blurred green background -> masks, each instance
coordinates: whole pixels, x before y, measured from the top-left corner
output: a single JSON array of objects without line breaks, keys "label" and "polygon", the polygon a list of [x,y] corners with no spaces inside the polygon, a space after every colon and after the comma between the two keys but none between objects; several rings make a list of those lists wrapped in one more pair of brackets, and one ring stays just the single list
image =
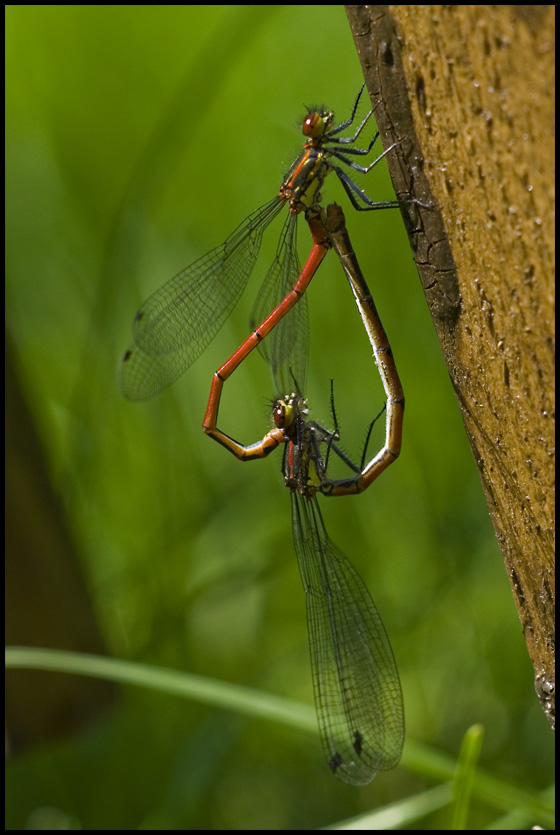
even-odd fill
[{"label": "blurred green background", "polygon": [[[169,277],[224,239],[248,213],[272,197],[302,143],[298,123],[308,104],[326,103],[346,119],[363,78],[342,6],[34,6],[7,6],[7,330],[18,374],[86,587],[105,653],[248,685],[312,703],[304,599],[291,540],[290,502],[280,474],[281,455],[242,465],[200,432],[212,373],[248,332],[247,322],[259,275],[209,349],[178,383],[150,403],[133,405],[122,400],[116,385],[116,361],[131,339],[130,320],[143,300]],[[486,728],[481,765],[528,788],[541,789],[551,781],[552,736],[533,691],[533,671],[460,416],[418,280],[399,212],[355,213],[335,177],[325,187],[325,201],[338,200],[345,208],[352,239],[392,343],[407,400],[402,456],[363,496],[321,502],[327,530],[361,572],[382,614],[400,668],[409,738],[455,756],[464,733],[476,721]],[[78,729],[15,752],[8,764],[7,829],[33,828],[41,809],[57,809],[70,828],[313,829],[434,785],[426,777],[403,766],[356,791],[329,775],[316,737],[148,691],[124,688],[111,708]],[[343,447],[358,459],[368,423],[384,402],[370,348],[335,256],[330,254],[310,288],[311,358],[307,393],[314,418],[329,424],[329,380],[333,377]],[[255,352],[225,388],[220,426],[247,444],[270,428],[269,403],[275,395],[266,365]],[[367,192],[376,199],[392,199],[391,183],[382,164],[367,177]],[[29,507],[18,481],[7,486],[19,508]],[[477,805],[471,828],[484,826],[490,811]],[[44,596],[44,628],[60,614]],[[40,549],[27,557],[39,567],[44,556]],[[19,603],[21,620],[38,617]],[[309,238],[302,224],[299,239],[304,253]],[[382,445],[382,420],[372,443]],[[38,525],[33,508],[24,523]]]}]

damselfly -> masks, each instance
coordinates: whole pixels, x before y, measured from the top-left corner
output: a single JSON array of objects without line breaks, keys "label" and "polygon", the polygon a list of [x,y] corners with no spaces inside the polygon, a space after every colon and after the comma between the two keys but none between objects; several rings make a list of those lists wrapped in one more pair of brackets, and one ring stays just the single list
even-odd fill
[{"label": "damselfly", "polygon": [[[258,256],[264,231],[286,204],[289,208],[289,214],[283,226],[274,260],[266,275],[254,305],[251,320],[252,326],[265,318],[304,275],[306,287],[327,250],[315,244],[302,272],[297,254],[296,235],[298,215],[316,211],[321,199],[320,190],[327,175],[334,171],[345,189],[353,206],[359,211],[398,207],[398,201],[373,202],[340,165],[366,175],[398,142],[391,146],[367,166],[361,166],[349,157],[369,155],[378,137],[377,131],[365,149],[353,146],[372,114],[371,109],[351,137],[339,137],[340,133],[353,124],[363,89],[363,85],[348,119],[335,126],[333,112],[323,107],[310,107],[301,129],[305,138],[303,150],[286,174],[277,195],[250,215],[220,246],[204,255],[165,284],[144,303],[133,320],[133,341],[122,357],[118,371],[118,381],[123,397],[133,401],[151,398],[175,381],[201,354],[229,316],[245,288]],[[308,338],[307,312],[305,304],[297,305],[275,330],[263,352],[270,363],[277,386],[287,387],[286,369],[290,369],[303,388],[305,384]]]},{"label": "damselfly", "polygon": [[[387,399],[386,435],[384,447],[366,465],[365,451],[359,468],[338,447],[339,434],[332,400],[333,432],[308,419],[307,401],[297,392],[275,400],[273,411],[274,428],[257,443],[246,447],[219,430],[216,424],[223,383],[243,359],[274,326],[269,317],[242,346],[237,353],[214,376],[204,424],[205,431],[243,461],[263,457],[284,443],[283,474],[291,493],[293,539],[306,596],[308,632],[315,698],[322,744],[331,770],[345,782],[359,786],[370,782],[378,771],[392,768],[399,762],[404,738],[404,716],[400,681],[388,638],[372,598],[356,570],[327,535],[316,496],[318,492],[335,497],[364,491],[400,453],[404,397],[390,346],[350,242],[341,208],[333,204],[314,218],[317,236],[322,228],[323,246],[336,249],[352,289],[376,358]],[[328,476],[328,459],[333,452],[353,470],[353,476],[336,481]]]}]

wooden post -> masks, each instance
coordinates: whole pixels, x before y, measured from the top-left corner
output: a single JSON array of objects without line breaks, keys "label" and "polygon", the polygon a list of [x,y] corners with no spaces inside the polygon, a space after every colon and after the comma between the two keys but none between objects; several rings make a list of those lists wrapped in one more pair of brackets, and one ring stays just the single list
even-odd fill
[{"label": "wooden post", "polygon": [[430,208],[411,203],[403,211],[415,259],[473,452],[534,667],[537,694],[551,725],[554,717],[554,75],[554,6],[365,6],[350,5],[346,9],[377,120],[384,146],[408,137],[387,159],[398,197],[415,199]]}]

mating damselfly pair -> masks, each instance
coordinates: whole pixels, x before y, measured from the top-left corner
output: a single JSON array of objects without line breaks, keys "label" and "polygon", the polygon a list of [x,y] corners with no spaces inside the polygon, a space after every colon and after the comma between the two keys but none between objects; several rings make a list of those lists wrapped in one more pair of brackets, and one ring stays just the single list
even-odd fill
[{"label": "mating damselfly pair", "polygon": [[[283,475],[292,497],[292,524],[294,543],[306,596],[309,643],[320,734],[330,768],[345,782],[355,785],[367,784],[378,771],[394,767],[400,758],[404,736],[403,704],[398,674],[387,635],[367,588],[345,555],[327,537],[316,494],[338,496],[363,492],[400,453],[404,397],[389,343],[349,240],[343,211],[335,204],[321,210],[321,189],[328,173],[335,172],[357,211],[397,207],[397,201],[373,202],[352,179],[346,168],[367,174],[398,142],[365,167],[351,158],[369,155],[378,137],[377,132],[364,149],[354,146],[374,111],[370,110],[351,137],[339,136],[354,123],[363,86],[346,121],[334,126],[334,114],[325,108],[310,108],[303,123],[304,148],[287,173],[276,196],[253,213],[221,244],[171,279],[141,307],[133,322],[133,341],[119,365],[119,386],[128,400],[143,400],[154,396],[176,380],[209,344],[239,299],[256,263],[265,229],[286,205],[288,209],[273,263],[267,271],[251,315],[253,332],[214,375],[203,430],[242,460],[265,457],[278,446],[284,444]],[[384,447],[371,461],[355,466],[337,445],[339,436],[333,409],[334,428],[330,431],[310,419],[304,395],[307,364],[307,315],[305,291],[327,252],[335,248],[350,284],[371,343],[386,395],[386,435]],[[244,446],[217,428],[219,402],[225,381],[257,345],[270,364],[276,386],[283,394],[273,404],[274,428],[255,444]],[[304,214],[314,243],[302,269],[295,246],[298,215]],[[337,455],[352,469],[352,477],[336,481],[328,477],[329,456]]]}]

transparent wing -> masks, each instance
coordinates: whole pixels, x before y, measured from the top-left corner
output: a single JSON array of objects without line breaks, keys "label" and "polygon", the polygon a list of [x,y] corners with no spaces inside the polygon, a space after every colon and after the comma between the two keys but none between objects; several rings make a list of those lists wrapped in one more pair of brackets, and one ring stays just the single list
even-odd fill
[{"label": "transparent wing", "polygon": [[286,203],[276,197],[251,214],[222,244],[199,259],[172,278],[149,298],[135,316],[132,327],[134,340],[122,357],[118,371],[118,383],[123,396],[129,400],[144,400],[154,396],[172,383],[196,360],[216,334],[241,296],[258,256],[264,230]]},{"label": "transparent wing", "polygon": [[404,739],[404,716],[401,687],[390,643],[375,605],[360,576],[344,554],[334,545],[327,535],[317,501],[292,492],[292,520],[294,543],[306,596],[307,619],[315,699],[321,738],[329,766],[340,779],[352,785],[368,784],[378,771],[391,769],[399,762]]},{"label": "transparent wing", "polygon": [[[265,340],[259,344],[259,350],[271,367],[277,394],[286,394],[294,390],[294,377],[300,390],[305,390],[305,385],[309,347],[309,330],[307,300],[306,295],[281,319]],[[251,329],[255,329],[277,306],[293,287],[302,271],[297,252],[297,216],[288,215],[279,241],[275,258],[262,284],[251,313],[250,322]]]}]

